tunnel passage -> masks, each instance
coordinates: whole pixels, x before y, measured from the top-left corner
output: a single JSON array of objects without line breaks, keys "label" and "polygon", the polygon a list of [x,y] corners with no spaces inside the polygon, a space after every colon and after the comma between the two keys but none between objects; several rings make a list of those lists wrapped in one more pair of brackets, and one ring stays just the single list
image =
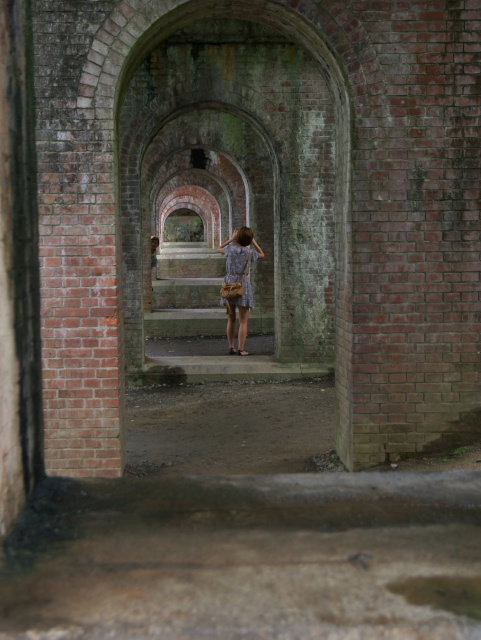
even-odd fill
[{"label": "tunnel passage", "polygon": [[205,231],[205,240],[208,246],[212,248],[221,245],[221,210],[217,201],[213,195],[207,190],[199,186],[190,184],[185,184],[184,186],[173,189],[167,196],[163,197],[159,195],[156,208],[158,217],[159,235],[161,246],[166,239],[164,236],[165,230],[165,225],[168,218],[172,216],[174,211],[179,211],[186,208],[196,212],[196,213],[202,220]]},{"label": "tunnel passage", "polygon": [[249,223],[249,186],[245,175],[240,168],[225,154],[211,149],[203,151],[208,154],[210,161],[205,170],[194,169],[190,166],[189,155],[189,148],[185,148],[165,157],[161,152],[161,160],[154,158],[152,166],[155,173],[148,178],[152,186],[150,192],[149,209],[152,213],[152,233],[159,235],[158,220],[154,211],[154,202],[160,200],[173,189],[187,184],[200,186],[204,188],[215,197],[221,209],[221,217],[222,241],[226,240],[230,230]]},{"label": "tunnel passage", "polygon": [[[126,94],[121,115],[121,130],[129,144],[122,146],[121,164],[130,175],[122,184],[129,189],[122,201],[126,211],[123,234],[130,242],[124,263],[137,291],[142,277],[145,299],[149,300],[150,274],[148,250],[152,213],[152,182],[154,174],[184,149],[184,171],[187,159],[192,169],[207,173],[215,166],[222,168],[230,193],[239,193],[239,173],[243,178],[245,194],[245,220],[255,229],[256,237],[268,256],[253,277],[261,308],[275,311],[276,358],[286,361],[313,361],[333,357],[334,303],[334,219],[332,210],[334,191],[334,118],[329,93],[315,64],[301,49],[272,30],[241,23],[226,21],[220,38],[217,23],[202,23],[169,38],[150,54],[149,62],[139,67]],[[128,296],[131,306],[126,324],[127,361],[132,370],[143,365],[140,334],[142,322],[134,296]],[[131,219],[134,181],[130,167],[135,165],[143,143],[142,175],[135,188],[142,203],[143,239],[140,232],[141,222]],[[274,125],[272,114],[253,92],[251,86],[270,100],[284,77],[283,90],[277,93],[280,121]],[[155,92],[164,94],[165,83],[176,87],[175,110],[165,115],[165,104]],[[139,255],[140,242],[144,251],[144,271],[132,259],[132,254]],[[196,41],[210,37],[218,40],[217,46],[197,47]],[[272,61],[280,61],[280,78],[269,78]],[[236,221],[238,205],[232,208],[229,232]],[[246,32],[250,39],[249,56],[243,48]],[[146,133],[137,137],[133,143],[132,129]],[[191,62],[179,72],[179,60]],[[147,109],[138,96],[149,96]],[[208,101],[200,101],[203,92],[209,94]],[[312,107],[312,99],[318,99],[318,109]],[[235,170],[229,172],[226,157]],[[150,92],[141,92],[147,85]],[[191,155],[196,148],[199,156]]]}]

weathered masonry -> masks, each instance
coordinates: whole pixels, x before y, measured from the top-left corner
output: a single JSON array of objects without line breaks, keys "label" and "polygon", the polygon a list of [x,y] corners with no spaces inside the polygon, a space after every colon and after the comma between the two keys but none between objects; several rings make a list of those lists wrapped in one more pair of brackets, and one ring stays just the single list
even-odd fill
[{"label": "weathered masonry", "polygon": [[142,370],[144,362],[144,313],[151,309],[150,235],[160,233],[172,212],[188,210],[199,215],[211,246],[240,223],[251,224],[269,257],[257,272],[261,308],[275,312],[276,356],[280,361],[313,361],[335,358],[337,394],[337,451],[350,469],[358,470],[387,459],[390,454],[414,453],[448,442],[463,442],[480,434],[480,224],[481,11],[477,0],[376,1],[324,0],[107,0],[91,1],[37,0],[34,4],[34,33],[40,233],[44,399],[47,467],[50,473],[77,476],[119,476],[124,465],[123,397],[126,371]]},{"label": "weathered masonry", "polygon": [[31,20],[28,3],[21,0],[0,5],[0,347],[0,540],[4,537],[16,520],[35,485],[44,476],[43,457],[40,332],[39,327],[40,302],[39,295],[38,232],[33,100],[31,34],[30,28]]}]

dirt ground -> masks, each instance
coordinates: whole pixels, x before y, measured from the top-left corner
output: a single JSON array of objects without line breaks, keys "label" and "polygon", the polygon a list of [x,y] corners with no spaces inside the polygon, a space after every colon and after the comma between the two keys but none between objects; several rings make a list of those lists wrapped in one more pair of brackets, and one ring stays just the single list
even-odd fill
[{"label": "dirt ground", "polygon": [[[310,473],[315,472],[341,471],[345,469],[334,453],[334,378],[329,377],[308,381],[276,383],[235,383],[132,389],[127,394],[127,441],[128,463],[125,474],[132,477],[152,475],[172,476],[189,475]],[[375,472],[481,470],[481,444],[400,461],[394,466],[387,464],[369,470]]]},{"label": "dirt ground", "polygon": [[311,472],[316,470],[310,459],[315,453],[334,449],[334,382],[332,377],[313,381],[276,384],[247,384],[231,383],[134,390],[128,391],[128,436],[127,445],[129,470],[146,475],[158,473],[169,475],[263,474]]}]

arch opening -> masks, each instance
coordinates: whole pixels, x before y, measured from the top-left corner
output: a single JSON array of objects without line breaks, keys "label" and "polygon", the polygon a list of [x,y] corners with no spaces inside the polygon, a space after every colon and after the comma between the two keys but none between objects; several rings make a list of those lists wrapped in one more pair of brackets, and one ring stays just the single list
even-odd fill
[{"label": "arch opening", "polygon": [[[151,297],[150,272],[147,251],[152,224],[152,202],[177,177],[190,171],[209,173],[213,165],[212,150],[220,157],[229,157],[233,166],[246,177],[249,191],[246,203],[261,246],[266,247],[269,258],[257,281],[267,293],[266,300],[259,296],[263,309],[273,310],[277,360],[296,362],[333,361],[334,351],[336,253],[346,246],[344,241],[336,244],[335,231],[341,229],[334,211],[339,204],[335,183],[337,156],[336,111],[329,85],[323,81],[317,63],[302,49],[277,32],[274,43],[272,30],[264,29],[272,40],[257,45],[284,57],[286,68],[285,95],[270,95],[262,102],[236,83],[239,63],[236,54],[226,64],[225,43],[221,43],[218,51],[202,46],[197,50],[195,29],[209,29],[212,23],[201,23],[159,43],[132,79],[132,88],[124,93],[120,131],[123,164],[127,167],[141,163],[141,177],[136,188],[142,211],[142,221],[133,234],[130,227],[124,235],[143,239],[145,257],[143,275],[139,272],[138,278],[143,280],[144,312],[156,313],[155,294]],[[165,87],[176,85],[177,93],[166,101],[157,100],[156,91],[165,97]],[[151,99],[144,105],[139,102],[140,88],[148,83]],[[155,277],[173,277],[164,261]],[[146,316],[143,323],[144,337],[154,337],[147,325],[151,318]],[[130,359],[133,368],[145,367],[143,357]],[[267,76],[272,57],[264,61],[263,77]],[[209,78],[224,77],[214,88]],[[208,85],[209,100],[199,84]],[[224,181],[233,193],[232,179]],[[141,134],[132,135],[132,126]],[[163,236],[162,221],[158,232]]]}]

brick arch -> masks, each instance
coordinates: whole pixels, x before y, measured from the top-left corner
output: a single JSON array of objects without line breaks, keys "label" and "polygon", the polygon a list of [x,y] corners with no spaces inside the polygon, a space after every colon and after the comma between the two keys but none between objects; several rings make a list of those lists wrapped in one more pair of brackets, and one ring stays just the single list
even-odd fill
[{"label": "brick arch", "polygon": [[258,131],[266,130],[262,134],[266,141],[272,139],[283,140],[286,132],[290,127],[285,115],[279,111],[272,102],[260,96],[249,87],[242,85],[238,86],[237,91],[227,90],[219,84],[203,80],[201,88],[186,84],[178,88],[175,98],[169,99],[157,97],[144,106],[129,122],[129,128],[136,132],[125,137],[121,142],[121,154],[130,155],[136,149],[140,158],[150,143],[150,139],[155,136],[162,123],[174,113],[178,114],[183,109],[215,107],[234,114],[243,113],[243,117],[255,126],[262,122],[262,126]]},{"label": "brick arch", "polygon": [[[272,134],[265,127],[261,119],[250,112],[249,92],[234,94],[230,92],[229,97],[235,99],[235,104],[226,104],[226,94],[221,93],[219,102],[212,101],[212,92],[208,91],[209,101],[205,103],[199,101],[200,96],[198,91],[178,94],[175,104],[164,100],[154,100],[129,122],[129,129],[136,133],[124,136],[120,143],[120,155],[127,160],[131,172],[135,172],[141,166],[142,191],[148,191],[160,156],[168,157],[173,151],[167,152],[167,145],[158,139],[158,132],[174,118],[198,109],[211,109],[225,112],[240,118],[249,124],[262,139],[268,149],[272,162],[277,163],[278,154],[274,149]],[[241,176],[246,194],[246,221],[249,222],[251,205],[249,195],[250,190],[248,178],[245,171],[235,157],[235,152],[222,145],[215,146],[210,141],[209,148],[222,154],[235,168]],[[189,139],[182,137],[182,142],[177,144],[176,152],[184,148],[202,147],[206,145],[205,137],[200,134]],[[285,117],[282,115],[274,130],[278,133],[278,141],[285,139],[285,131],[289,128],[285,121]],[[260,114],[265,115],[264,105],[260,105]],[[284,149],[286,156],[289,149]],[[214,131],[213,137],[219,133]],[[256,101],[260,102],[256,96]]]},{"label": "brick arch", "polygon": [[[259,136],[264,143],[263,153],[258,153],[255,160],[264,171],[270,171],[270,163],[277,164],[277,155],[270,137],[259,122],[255,122],[242,111],[223,104],[209,103],[209,105],[201,105],[194,103],[187,108],[177,109],[164,124],[158,125],[163,108],[160,113],[156,112],[151,113],[151,117],[156,124],[156,133],[149,140],[149,145],[142,157],[141,177],[143,185],[152,185],[155,174],[161,164],[158,159],[162,157],[164,162],[177,154],[199,147],[212,151],[222,156],[226,166],[220,175],[228,182],[227,172],[231,174],[229,182],[232,182],[232,176],[237,173],[244,188],[245,207],[240,208],[240,215],[245,212],[241,222],[249,222],[249,212],[252,206],[251,195],[256,190],[253,185],[255,172],[250,170],[249,164],[235,158],[240,151],[234,147],[223,131],[216,126],[212,125],[209,131],[198,132],[195,124],[189,129],[175,131],[173,124],[178,118],[184,117],[188,120],[194,112],[229,113],[245,123],[252,136]],[[141,155],[139,145],[134,145],[135,151],[129,162],[130,167],[135,166]],[[241,193],[240,184],[236,191]]]},{"label": "brick arch", "polygon": [[[118,475],[122,467],[122,394],[125,365],[122,327],[123,289],[116,227],[116,109],[130,72],[158,38],[168,34],[167,19],[173,29],[204,17],[239,16],[274,25],[301,45],[334,76],[330,83],[337,119],[338,158],[345,156],[337,171],[338,323],[338,422],[346,427],[338,448],[347,463],[366,466],[393,452],[419,451],[433,439],[451,435],[463,424],[449,427],[469,407],[461,397],[476,392],[470,384],[476,352],[468,353],[455,316],[436,327],[430,315],[445,286],[462,298],[476,295],[474,286],[466,291],[466,274],[450,273],[464,282],[435,282],[442,269],[459,271],[457,245],[464,229],[455,222],[456,210],[476,216],[474,196],[455,180],[452,192],[441,191],[435,158],[443,158],[444,178],[459,167],[452,158],[475,143],[467,121],[460,125],[462,113],[441,105],[466,98],[472,76],[448,67],[440,77],[426,77],[433,55],[423,56],[421,51],[452,51],[463,43],[451,31],[462,25],[456,12],[448,11],[446,26],[453,41],[447,44],[434,15],[427,17],[419,7],[412,14],[418,22],[409,24],[396,11],[396,2],[385,3],[385,35],[373,3],[326,0],[281,0],[253,3],[225,0],[207,1],[108,0],[87,15],[78,3],[36,3],[39,54],[38,111],[41,206],[42,312],[46,431],[47,443],[53,441],[48,465],[61,475]],[[443,377],[446,392],[460,395],[443,406],[417,396],[431,375]],[[357,8],[381,53],[392,111],[388,110],[376,55],[348,5]],[[408,237],[427,257],[419,266],[409,262],[408,243],[402,240],[408,226]],[[443,338],[459,337],[442,353],[431,350],[430,340],[439,330]],[[408,89],[397,65],[405,54],[416,78]],[[437,435],[420,430],[420,421],[436,417]],[[50,18],[66,27],[59,38],[51,38]],[[478,330],[471,315],[462,328],[474,336]],[[58,60],[64,55],[69,74],[58,74]],[[426,114],[440,107],[437,118],[419,119],[419,109]],[[422,215],[432,222],[428,237],[421,228]],[[77,68],[85,63],[82,87],[78,90]],[[449,78],[444,100],[434,95]],[[416,331],[424,342],[411,341],[409,331]],[[419,314],[407,315],[406,308],[414,303]],[[355,437],[355,461],[347,452]],[[426,123],[424,140],[419,129],[416,121]],[[462,302],[446,304],[454,314]],[[103,17],[112,7],[117,7],[105,22]],[[445,230],[452,221],[456,234]],[[445,262],[430,262],[430,254]],[[130,215],[138,216],[137,202]],[[79,366],[78,357],[90,365]]]},{"label": "brick arch", "polygon": [[160,238],[162,243],[164,225],[166,217],[168,216],[171,208],[178,205],[195,205],[202,213],[201,217],[205,226],[205,237],[210,247],[220,244],[221,222],[221,214],[219,205],[216,199],[204,188],[194,185],[189,184],[184,186],[176,188],[162,199],[158,198],[156,204],[160,225]]},{"label": "brick arch", "polygon": [[172,0],[167,7],[162,0],[150,0],[140,8],[127,0],[121,0],[99,28],[90,47],[90,54],[83,68],[80,80],[78,107],[82,109],[89,107],[102,109],[101,118],[113,122],[115,105],[122,93],[122,86],[129,82],[132,72],[148,50],[154,48],[166,35],[182,28],[195,21],[217,18],[230,18],[255,21],[273,27],[305,48],[319,63],[334,91],[344,86],[341,68],[346,72],[355,102],[360,98],[360,106],[366,102],[361,99],[367,94],[372,95],[385,95],[384,80],[376,51],[367,33],[354,12],[343,0],[333,3],[324,1],[323,6],[313,0],[305,0],[301,3],[295,0],[267,0],[254,16],[242,0],[232,0],[222,5],[215,0]]},{"label": "brick arch", "polygon": [[[126,320],[119,312],[129,301],[123,295],[122,284],[132,279],[130,267],[135,265],[138,258],[134,251],[127,259],[127,274],[122,277],[118,269],[121,259],[115,233],[115,200],[117,196],[115,184],[115,148],[116,144],[114,114],[115,96],[122,83],[120,68],[124,63],[130,46],[127,42],[142,39],[143,29],[154,22],[164,11],[160,11],[138,31],[131,22],[117,41],[113,42],[128,21],[129,17],[121,24],[118,32],[113,36],[107,32],[121,15],[111,15],[112,23],[105,23],[105,30],[99,30],[96,40],[88,55],[90,69],[97,82],[84,75],[86,81],[79,91],[79,110],[75,119],[75,130],[79,131],[78,137],[67,138],[80,155],[85,146],[85,140],[94,140],[97,146],[90,153],[92,167],[84,170],[85,162],[78,165],[79,193],[87,195],[78,203],[89,203],[89,212],[97,216],[92,224],[98,225],[102,236],[100,241],[90,249],[92,242],[89,232],[84,229],[85,237],[80,238],[81,249],[94,266],[94,276],[101,279],[103,297],[95,312],[99,318],[98,329],[104,340],[103,347],[106,359],[114,349],[118,358],[111,361],[108,372],[102,371],[102,375],[108,375],[109,388],[119,391],[110,404],[105,400],[94,416],[86,411],[85,419],[97,429],[106,428],[99,437],[111,438],[111,443],[117,446],[118,450],[111,449],[114,455],[122,451],[122,432],[118,439],[121,420],[121,410],[112,403],[121,396],[124,383],[125,358],[136,349],[136,345],[129,345],[124,349],[122,322]],[[112,474],[118,473],[122,465],[121,455],[113,459],[109,467],[100,460],[89,460],[90,467],[82,462],[82,468],[78,475],[92,473],[88,470],[95,468],[99,474],[110,468]],[[53,431],[61,428],[62,422],[58,423],[55,402],[58,397],[54,379],[48,389],[52,401],[48,408],[47,419]],[[283,120],[271,104],[267,103],[266,114],[272,110],[272,117],[265,116],[267,124],[272,131],[276,130],[275,123]],[[107,55],[107,50],[111,45],[119,54],[116,62]],[[340,184],[347,184],[343,197],[348,190],[349,180],[344,180],[347,173],[338,172]],[[73,393],[64,401],[67,412],[76,400]],[[347,92],[340,91],[339,100],[347,109]],[[186,2],[188,9],[204,7],[206,3]],[[129,215],[134,219],[138,214],[138,203],[134,202]],[[97,62],[104,53],[110,58],[100,67]],[[134,11],[127,2],[121,5],[123,12]],[[83,215],[84,211],[81,206],[79,211],[71,210],[74,215]],[[348,138],[350,129],[347,125],[343,130],[343,135]],[[99,288],[95,285],[92,296],[98,295]],[[56,325],[58,336],[64,325]],[[343,198],[338,198],[342,215]],[[58,140],[66,140],[59,131]],[[68,174],[71,169],[61,169]],[[58,469],[70,469],[64,465]],[[49,372],[55,378],[53,369]],[[193,101],[198,96],[192,94]],[[71,177],[65,176],[65,182]]]},{"label": "brick arch", "polygon": [[[173,119],[195,110],[215,108],[236,115],[253,127],[269,149],[271,159],[274,165],[284,165],[284,175],[276,175],[275,181],[279,185],[281,193],[271,206],[275,219],[279,219],[281,215],[278,203],[287,211],[303,208],[305,203],[314,211],[317,196],[303,200],[300,195],[302,188],[310,189],[306,178],[302,187],[296,184],[302,167],[290,167],[291,147],[295,122],[293,128],[284,114],[278,116],[275,127],[265,106],[257,97],[256,104],[250,104],[241,91],[224,91],[219,82],[207,85],[210,102],[199,103],[201,91],[185,91],[190,82],[175,83],[176,94],[169,106],[168,101],[155,99],[149,102],[148,109],[140,124],[139,119],[142,109],[135,111],[135,117],[128,121],[129,127],[121,143],[122,154],[129,155],[129,173],[133,174],[143,153],[143,163],[150,162],[149,154],[159,131],[163,132]],[[318,278],[304,276],[307,272],[298,263],[293,254],[291,262],[295,264],[303,283],[296,291],[302,300],[310,299],[325,305],[320,314],[311,313],[306,323],[301,304],[294,305],[294,312],[280,305],[281,296],[272,296],[270,303],[276,301],[277,308],[276,316],[286,315],[285,321],[279,321],[276,345],[276,357],[288,358],[293,349],[286,331],[280,331],[295,319],[296,325],[293,335],[301,336],[303,332],[323,334],[322,340],[313,338],[302,345],[311,345],[308,357],[328,357],[332,344],[333,327],[332,298],[325,295],[325,288],[332,286],[334,257],[330,248],[334,246],[333,216],[325,226],[326,232],[318,245],[322,247],[323,254],[316,252],[314,242],[307,235],[295,228],[292,233],[286,233],[284,243],[286,252],[296,253],[296,243],[310,244],[309,259],[317,264],[308,271],[313,274],[316,269],[323,271]],[[183,131],[180,135],[185,146],[205,146],[205,137],[202,129],[193,132],[190,138]],[[148,303],[150,287],[148,283],[148,237],[144,239],[145,262],[144,277],[145,309]],[[265,261],[260,268],[265,270],[274,283],[274,268]],[[171,147],[160,140],[160,155],[168,155]],[[148,188],[150,181],[147,173],[142,170],[143,190]],[[172,114],[164,115],[173,102],[177,103],[177,110]],[[322,158],[315,170],[326,173]],[[331,209],[331,203],[326,201],[320,202],[323,210]],[[344,196],[349,182],[346,180],[342,185]],[[209,136],[218,136],[218,130],[212,130]],[[281,279],[276,279],[277,286],[282,289]],[[127,230],[126,236],[133,238],[134,234]],[[273,244],[273,233],[269,233],[269,241]],[[343,242],[338,245],[343,250],[347,244]],[[191,100],[191,104],[183,104],[183,100]],[[212,96],[219,99],[212,105]],[[275,259],[281,259],[277,250]],[[132,133],[133,122],[137,128]],[[182,143],[177,139],[177,147]],[[122,155],[122,165],[126,164]],[[322,327],[319,319],[322,315]],[[274,250],[267,255],[274,255]],[[338,202],[343,201],[339,195]],[[285,264],[290,261],[286,257]],[[158,106],[157,112],[153,106]],[[327,242],[322,241],[327,237]]]},{"label": "brick arch", "polygon": [[[297,198],[295,207],[310,206],[313,213],[316,205],[315,199],[306,198],[306,205],[301,200],[298,184],[298,173],[304,170],[299,166],[289,168],[293,131],[285,113],[274,111],[275,122],[266,106],[257,95],[253,105],[242,91],[225,91],[218,84],[208,84],[209,101],[198,103],[202,92],[185,89],[191,86],[188,81],[176,86],[176,94],[172,101],[154,99],[149,102],[148,107],[135,110],[132,118],[125,121],[120,143],[121,153],[121,165],[126,172],[120,188],[132,191],[138,167],[141,163],[141,182],[136,188],[142,201],[143,228],[148,229],[149,205],[147,195],[152,183],[152,174],[160,157],[166,157],[184,147],[208,146],[234,157],[243,152],[224,146],[218,125],[207,130],[196,123],[194,130],[183,127],[174,135],[168,134],[176,120],[195,114],[198,119],[200,112],[223,112],[235,117],[253,130],[266,147],[267,155],[274,168],[268,167],[263,171],[260,163],[250,161],[253,176],[273,174],[272,201],[269,205],[269,216],[265,216],[272,228],[266,234],[269,260],[263,261],[256,275],[260,281],[270,283],[265,309],[276,307],[276,356],[288,358],[296,341],[307,354],[306,358],[322,355],[331,348],[330,338],[333,332],[333,299],[327,291],[333,284],[332,258],[330,249],[333,245],[333,216],[324,227],[328,242],[317,245],[305,234],[294,229],[292,234],[285,234],[285,251],[292,254],[292,262],[303,280],[295,292],[303,302],[288,309],[287,299],[274,295],[273,284],[282,290],[281,278],[275,278],[274,258],[280,262],[280,251],[274,252],[274,221],[280,217],[279,201],[287,211],[294,209],[292,198]],[[144,233],[144,309],[148,311],[151,296],[148,235]],[[297,242],[309,247],[309,259],[316,262],[315,266],[306,271],[295,258]],[[317,305],[323,305],[322,315],[303,312],[307,300],[315,300]],[[302,342],[303,331],[322,335],[322,339]],[[137,306],[128,312],[128,321],[132,326],[141,324],[136,318]],[[135,238],[139,233],[132,226],[123,233],[124,237]],[[125,337],[131,336],[136,344],[143,344],[131,333],[130,326]],[[325,172],[324,159],[316,165],[316,170]],[[279,185],[282,194],[275,198],[274,183]],[[290,333],[286,328],[294,319],[296,326]],[[283,177],[279,173],[281,165],[285,167]],[[305,171],[305,182],[307,190],[309,181]],[[177,108],[172,112],[166,113],[175,104]],[[283,257],[284,265],[289,262],[289,257]],[[317,279],[312,274],[323,271]],[[125,199],[128,211],[131,204]],[[329,102],[328,112],[333,110]],[[131,219],[129,223],[135,225],[135,220]],[[213,103],[213,96],[219,99]],[[322,253],[317,250],[321,245]]]},{"label": "brick arch", "polygon": [[204,208],[202,200],[198,199],[193,196],[182,198],[178,198],[173,202],[162,208],[159,213],[160,241],[160,246],[162,249],[164,242],[164,230],[166,221],[175,211],[188,209],[196,213],[202,220],[204,231],[204,239],[208,239],[212,237],[212,229],[213,227],[212,216],[210,212]]},{"label": "brick arch", "polygon": [[[151,168],[155,166],[151,158],[166,157],[177,151],[177,147],[192,145],[206,146],[204,140],[210,140],[206,147],[215,147],[231,143],[229,135],[224,141],[222,129],[215,119],[218,115],[212,104],[210,109],[206,107],[200,111],[181,109],[168,120],[164,126],[160,125],[158,132],[152,140],[143,158],[143,166],[147,165]],[[318,287],[321,292],[317,297],[312,291],[314,278],[305,278],[311,288],[305,296],[301,290],[299,294],[301,301],[296,308],[298,327],[302,321],[304,326],[293,330],[290,334],[301,336],[304,327],[313,333],[322,331],[325,338],[318,351],[322,348],[329,349],[328,339],[332,334],[333,298],[327,290],[332,287],[333,272],[330,267],[329,260],[331,249],[327,244],[318,247],[317,252],[313,244],[311,249],[313,258],[323,271],[322,276],[317,279]],[[245,169],[252,184],[252,192],[258,194],[265,192],[265,186],[258,180],[263,176],[267,176],[269,169],[267,158],[264,158],[264,167],[259,160],[255,161],[250,156],[248,164]],[[259,270],[260,282],[274,283],[274,262],[271,257],[276,257],[273,250],[267,252],[271,262],[267,260],[262,264]],[[302,312],[309,296],[313,296],[322,308],[324,326],[319,330],[320,323],[319,314],[310,314]],[[289,210],[289,203],[299,205],[299,199],[290,198],[289,185],[286,181],[281,186],[285,210]],[[290,250],[295,261],[296,245],[296,238],[290,234],[286,239],[287,248],[286,252]],[[265,234],[266,246],[273,249],[273,220]],[[281,348],[290,351],[289,336],[278,333],[285,341],[285,347],[279,338],[277,343],[280,347],[276,354],[282,353]],[[231,156],[241,153],[245,146],[245,139],[244,135],[240,137],[242,149],[231,146],[230,152]],[[333,234],[333,223],[331,217],[331,222],[327,222],[324,237],[329,239]],[[148,281],[148,262],[145,272],[146,292],[146,300],[148,300],[150,285]],[[306,197],[306,202],[301,203],[303,208],[311,207],[311,211],[315,211],[316,201],[312,205]],[[142,175],[146,184],[151,184],[151,177],[147,171],[143,171]],[[267,230],[267,220],[272,217],[272,208],[268,215],[263,218],[262,223]],[[316,163],[316,171],[321,171],[323,159]],[[299,243],[307,244],[310,240],[301,236]],[[294,313],[290,310],[284,309],[289,315],[289,319],[295,318]],[[270,159],[275,153],[271,146],[268,150]],[[300,179],[296,174],[291,182],[296,181],[295,188]],[[246,127],[251,128],[251,120],[247,119]],[[199,120],[202,112],[208,120]],[[321,282],[331,282],[325,289]],[[144,244],[148,249],[148,236],[144,240]],[[158,119],[154,113],[154,121],[158,127]],[[261,243],[264,247],[264,238],[260,235]],[[300,278],[304,277],[305,271],[299,274]],[[272,303],[272,296],[268,303]],[[303,340],[299,336],[299,343]],[[281,315],[282,310],[276,313]],[[258,187],[254,186],[257,181]],[[268,188],[273,189],[273,185]],[[274,209],[274,219],[276,214]]]},{"label": "brick arch", "polygon": [[[162,200],[175,188],[187,185],[192,185],[202,187],[212,195],[218,203],[221,213],[221,234],[220,238],[221,242],[225,237],[230,228],[232,205],[232,199],[227,185],[219,178],[203,170],[187,168],[189,169],[181,169],[172,174],[167,174],[168,178],[160,169],[155,176],[155,181],[152,190],[152,199],[154,203]],[[152,226],[152,231],[154,235],[159,235],[158,217],[155,213],[155,204],[151,208],[154,218]]]},{"label": "brick arch", "polygon": [[226,154],[218,150],[213,150],[208,145],[203,147],[212,157],[212,153],[219,157],[218,162],[212,163],[206,170],[194,169],[190,166],[190,148],[181,149],[176,153],[170,155],[162,160],[151,177],[151,201],[155,201],[159,189],[163,189],[166,182],[175,176],[186,175],[195,176],[196,180],[207,180],[217,185],[216,190],[222,190],[226,197],[228,215],[223,216],[223,233],[227,234],[234,228],[249,223],[249,211],[250,207],[249,198],[249,180],[238,163],[234,163]]},{"label": "brick arch", "polygon": [[[382,74],[376,52],[365,31],[354,14],[344,2],[326,2],[320,5],[309,0],[300,3],[293,0],[284,0],[282,9],[278,3],[266,2],[256,14],[256,20],[272,25],[295,40],[308,32],[302,43],[326,71],[336,106],[335,110],[338,123],[337,134],[337,148],[351,148],[351,135],[349,97],[351,93],[355,114],[363,118],[371,111],[366,105],[383,108],[382,118],[387,116],[384,98],[385,91]],[[337,226],[340,237],[337,242],[338,265],[337,292],[339,323],[346,328],[342,342],[343,346],[338,346],[338,354],[346,363],[351,361],[353,335],[351,309],[352,275],[350,201],[351,168],[348,153],[343,160],[338,153],[336,197],[336,210]],[[183,18],[187,24],[190,18],[231,17],[250,18],[247,7],[230,1],[226,10],[216,2],[218,13],[209,13],[209,8],[213,9],[213,3],[203,2],[184,3],[178,10],[186,13],[176,15],[181,25]],[[348,379],[351,369],[349,365],[337,374],[338,387],[343,386],[338,405],[342,408],[339,423],[351,424],[352,415],[348,398],[351,392],[351,383]],[[124,4],[120,12],[110,17],[115,25],[109,31],[108,39],[115,36],[135,14],[132,8]],[[145,28],[141,21],[153,27],[152,16],[163,16],[163,6],[156,5],[155,10],[135,23],[129,23],[129,31],[139,38]],[[346,462],[351,465],[351,436],[343,436],[337,447]],[[112,93],[109,86],[106,93],[111,97],[110,109],[114,109],[115,97],[119,95],[121,83],[117,82],[117,93]],[[355,124],[360,129],[365,128],[368,136],[370,121],[358,119]],[[119,79],[122,63],[126,67],[124,58],[113,72]],[[388,138],[388,132],[379,128],[375,135]],[[348,87],[344,82],[341,66],[346,73]],[[179,8],[179,3],[172,3],[170,7]],[[330,52],[335,52],[340,66]],[[90,95],[97,97],[97,92],[95,88]],[[89,79],[93,86],[98,83],[94,79]],[[133,53],[130,63],[135,66]]]},{"label": "brick arch", "polygon": [[[235,223],[249,224],[251,204],[250,196],[252,189],[247,171],[234,156],[234,150],[225,145],[223,139],[220,144],[212,145],[212,136],[203,136],[204,143],[200,144],[201,137],[197,140],[198,144],[189,144],[184,136],[177,141],[177,145],[173,147],[171,141],[165,140],[165,134],[157,136],[152,140],[143,158],[142,169],[143,180],[150,185],[154,185],[155,175],[161,170],[162,166],[178,155],[186,152],[190,153],[193,148],[200,147],[221,156],[219,164],[203,170],[221,180],[221,182],[229,186],[235,200],[237,216],[234,216]],[[190,158],[184,158],[184,169],[190,168]],[[271,149],[270,156],[274,154]]]},{"label": "brick arch", "polygon": [[[84,145],[84,139],[102,140],[102,149],[92,154],[92,163],[97,165],[91,172],[79,173],[82,193],[94,194],[95,212],[104,217],[97,223],[105,236],[88,258],[102,266],[102,285],[111,291],[103,294],[112,308],[110,313],[99,307],[98,316],[103,313],[99,328],[108,332],[109,350],[116,349],[118,362],[112,364],[108,373],[110,384],[121,390],[124,383],[124,354],[121,322],[118,311],[123,305],[121,279],[118,271],[119,257],[116,253],[114,225],[116,192],[114,171],[116,106],[128,79],[128,67],[135,68],[137,60],[143,56],[136,42],[146,51],[155,44],[148,39],[158,26],[158,35],[162,38],[163,18],[172,17],[171,28],[178,27],[198,19],[213,17],[227,17],[252,18],[251,9],[246,3],[235,0],[226,4],[209,0],[171,1],[171,14],[163,2],[145,2],[139,11],[127,0],[119,4],[98,31],[88,53],[78,93],[78,111],[75,117],[75,129],[81,130],[92,138],[79,137],[72,144]],[[298,4],[296,0],[282,3],[264,2],[255,19],[278,29],[303,46],[318,61],[320,68],[329,70],[327,76],[338,122],[337,147],[349,149],[351,128],[349,96],[353,95],[354,115],[365,117],[361,110],[374,103],[377,108],[383,97],[375,61],[360,28],[343,21],[345,17],[341,14],[332,15],[309,0]],[[344,386],[344,396],[338,398],[341,406],[340,421],[351,425],[350,404],[344,400],[351,392],[351,383],[346,381],[346,372],[351,370],[352,333],[351,304],[350,212],[349,208],[350,178],[349,152],[342,159],[338,153],[336,213],[340,238],[338,244],[340,257],[338,297],[341,323],[345,328],[342,342],[338,347],[346,366],[338,372],[338,383]],[[109,433],[108,438],[117,438],[122,412],[105,402],[95,416],[88,417],[92,424],[101,423]],[[276,132],[275,122],[279,120],[275,109],[268,105],[272,118],[266,117],[266,126]],[[53,401],[46,419],[57,424],[56,410]],[[114,475],[122,465],[120,458],[113,460],[109,468]],[[355,124],[369,136],[370,123],[359,120]],[[104,472],[108,467],[99,463],[95,468]],[[137,257],[133,254],[128,260],[135,263]],[[55,391],[53,383],[49,390],[53,397]],[[335,3],[334,7],[344,7],[344,3]],[[130,215],[135,216],[137,202]],[[350,464],[350,456],[343,457]],[[353,60],[347,57],[354,52]],[[348,81],[344,81],[344,70]]]}]

